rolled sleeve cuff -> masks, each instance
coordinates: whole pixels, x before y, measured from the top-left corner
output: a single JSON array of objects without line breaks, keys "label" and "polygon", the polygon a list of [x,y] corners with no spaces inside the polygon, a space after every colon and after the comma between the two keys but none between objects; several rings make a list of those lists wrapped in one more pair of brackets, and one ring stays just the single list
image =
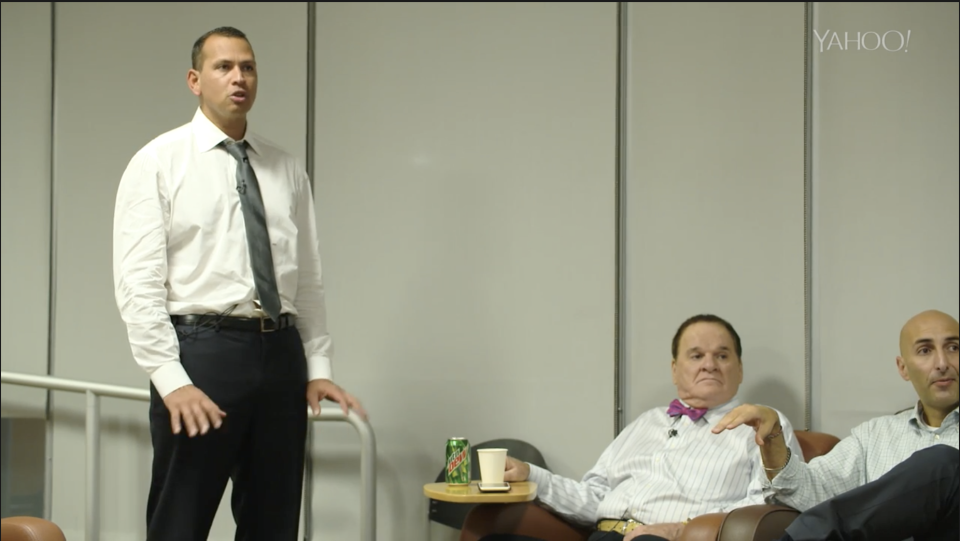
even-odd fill
[{"label": "rolled sleeve cuff", "polygon": [[792,456],[784,468],[770,482],[771,487],[778,489],[795,486],[796,485],[795,481],[798,477],[801,467],[799,464],[800,460],[797,460]]},{"label": "rolled sleeve cuff", "polygon": [[192,381],[179,361],[171,361],[163,364],[154,370],[150,377],[152,382],[161,398],[165,397],[172,392],[182,387],[192,384]]},{"label": "rolled sleeve cuff", "polygon": [[332,367],[331,358],[320,356],[308,359],[308,379],[311,381],[322,379],[333,380]]},{"label": "rolled sleeve cuff", "polygon": [[801,467],[798,460],[791,457],[786,466],[771,480],[767,478],[762,462],[759,474],[761,477],[761,489],[764,499],[769,503],[776,503],[777,496],[788,494],[799,484],[799,479]]},{"label": "rolled sleeve cuff", "polygon": [[536,465],[528,463],[530,470],[528,477],[528,480],[537,484],[537,488],[538,494],[544,487],[545,489],[549,482],[551,474],[550,472]]}]

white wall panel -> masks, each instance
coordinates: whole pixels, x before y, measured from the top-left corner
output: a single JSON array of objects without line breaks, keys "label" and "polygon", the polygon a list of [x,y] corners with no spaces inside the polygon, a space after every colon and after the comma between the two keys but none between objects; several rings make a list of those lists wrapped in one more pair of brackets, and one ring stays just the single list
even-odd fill
[{"label": "white wall panel", "polygon": [[[447,436],[465,436],[475,443],[499,437],[517,437],[540,447],[553,470],[579,479],[612,438],[616,46],[616,3],[446,3],[322,3],[318,5],[316,191],[332,332],[337,345],[334,376],[368,404],[379,445],[379,540],[425,539],[427,505],[421,485],[434,480],[443,465],[443,447]],[[358,533],[356,444],[350,429],[319,427],[315,531],[326,538],[354,538]]]},{"label": "white wall panel", "polygon": [[[198,103],[185,84],[193,42],[205,31],[228,24],[247,32],[258,59],[260,82],[258,100],[250,119],[253,128],[303,159],[306,153],[306,3],[248,3],[238,10],[220,3],[185,3],[57,3],[56,72],[55,180],[58,228],[56,282],[57,292],[54,372],[56,376],[148,388],[148,380],[132,358],[114,300],[111,263],[112,217],[117,184],[131,156],[153,137],[190,121]],[[102,541],[126,541],[143,536],[151,456],[146,404],[104,399]],[[63,526],[69,540],[82,538],[84,501],[78,488],[84,486],[83,396],[55,395],[53,519]],[[210,540],[233,539],[233,520],[227,505],[222,505]]]},{"label": "white wall panel", "polygon": [[[817,43],[815,177],[817,220],[815,237],[817,364],[819,372],[816,418],[821,430],[844,436],[859,422],[910,407],[918,399],[911,385],[900,378],[895,367],[900,329],[907,319],[926,309],[938,309],[957,317],[960,300],[960,222],[958,218],[958,102],[958,41],[958,3],[817,3],[815,27],[818,39],[823,38],[823,50]],[[909,42],[901,47],[900,36],[909,34]],[[877,40],[887,32],[886,48]]]},{"label": "white wall panel", "polygon": [[[50,225],[51,71],[51,4],[47,2],[2,2],[2,9],[2,130],[2,159],[0,166],[2,213],[2,302],[0,306],[0,327],[3,371],[44,375],[48,367]],[[2,385],[2,416],[39,417],[45,416],[46,392],[39,389]]]},{"label": "white wall panel", "polygon": [[627,352],[627,422],[651,407],[664,406],[677,394],[670,377],[670,343],[677,326],[690,315],[713,312],[731,322],[743,339],[744,382],[739,393],[744,400],[769,404],[780,409],[799,427],[803,428],[804,356],[804,290],[803,225],[804,5],[797,3],[630,3],[629,8],[629,50],[626,212]]},{"label": "white wall panel", "polygon": [[[252,117],[258,131],[302,158],[316,152],[316,195],[338,381],[365,401],[379,442],[379,539],[424,539],[427,529],[422,484],[436,478],[445,437],[462,434],[474,441],[516,436],[540,447],[554,471],[579,478],[613,436],[614,273],[617,17],[616,3],[317,3],[316,147],[307,149],[307,3],[249,3],[231,12],[218,3],[56,3],[56,36],[51,35],[51,3],[2,3],[3,370],[43,374],[47,368],[51,144],[54,156],[54,375],[145,388],[148,380],[133,362],[113,299],[110,253],[115,188],[131,155],[151,138],[189,120],[197,103],[184,84],[193,40],[215,26],[234,25],[249,33],[260,63],[260,95]],[[669,341],[679,322],[694,313],[713,312],[731,320],[745,340],[743,399],[776,405],[802,427],[804,371],[803,3],[629,4],[626,175],[626,420],[671,398]],[[956,3],[836,4],[816,4],[814,93],[813,428],[844,436],[855,423],[909,406],[916,396],[894,370],[898,330],[907,317],[927,308],[960,311],[958,243],[958,12]],[[104,400],[103,541],[141,537],[151,457],[146,404]],[[347,425],[317,425],[313,520],[315,538],[355,537],[359,531],[359,444]],[[71,538],[83,538],[83,397],[57,393],[54,399],[53,517]],[[42,415],[44,392],[3,386],[3,415]],[[233,522],[224,504],[210,539],[233,539]],[[874,51],[875,39],[890,30],[911,37],[903,48],[893,33]],[[434,541],[456,534],[434,527]],[[55,118],[48,102],[55,81]]]}]

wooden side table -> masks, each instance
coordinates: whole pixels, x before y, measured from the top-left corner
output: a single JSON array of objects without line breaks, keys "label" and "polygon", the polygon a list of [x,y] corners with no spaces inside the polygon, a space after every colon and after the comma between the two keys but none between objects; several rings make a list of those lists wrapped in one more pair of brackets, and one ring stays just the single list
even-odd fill
[{"label": "wooden side table", "polygon": [[479,481],[473,481],[468,485],[449,485],[445,482],[425,484],[423,490],[425,496],[435,500],[454,503],[512,503],[533,501],[536,497],[537,485],[533,482],[511,482],[509,491],[501,492],[481,492],[478,487]]}]

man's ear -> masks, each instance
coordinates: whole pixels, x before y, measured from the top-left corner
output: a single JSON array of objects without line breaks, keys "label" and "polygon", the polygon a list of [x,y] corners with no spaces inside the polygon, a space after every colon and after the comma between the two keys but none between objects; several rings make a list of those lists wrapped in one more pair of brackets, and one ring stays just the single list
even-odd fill
[{"label": "man's ear", "polygon": [[896,356],[896,362],[898,371],[903,380],[909,381],[909,375],[907,369],[906,364],[904,360],[901,356]]},{"label": "man's ear", "polygon": [[191,68],[187,74],[187,81],[188,87],[195,96],[200,96],[201,92],[200,80],[200,76],[199,71]]},{"label": "man's ear", "polygon": [[671,375],[673,384],[676,385],[677,383],[676,371],[677,369],[677,363],[676,359],[672,359],[671,362]]}]

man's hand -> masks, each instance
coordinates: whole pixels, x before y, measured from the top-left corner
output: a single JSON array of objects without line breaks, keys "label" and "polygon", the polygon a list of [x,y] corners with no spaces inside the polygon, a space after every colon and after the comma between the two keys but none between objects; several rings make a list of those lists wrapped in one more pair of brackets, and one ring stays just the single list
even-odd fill
[{"label": "man's hand", "polygon": [[735,408],[723,417],[712,430],[713,434],[718,434],[724,430],[732,429],[745,424],[755,429],[755,441],[760,446],[764,446],[768,435],[781,429],[777,412],[767,406],[744,404]]},{"label": "man's hand", "polygon": [[520,461],[507,455],[505,465],[504,482],[522,482],[527,480],[530,472],[530,466],[526,462]]},{"label": "man's hand", "polygon": [[778,413],[769,407],[745,404],[735,408],[721,419],[711,431],[715,434],[744,425],[752,426],[755,431],[755,440],[760,449],[760,454],[768,479],[773,480],[781,469],[786,467],[789,457],[789,449],[786,445]]},{"label": "man's hand", "polygon": [[192,437],[198,434],[204,435],[208,432],[211,425],[215,428],[220,428],[223,419],[226,415],[207,395],[194,385],[187,385],[173,391],[163,398],[164,403],[170,413],[172,430],[174,434],[179,434],[185,424],[188,436]]},{"label": "man's hand", "polygon": [[662,523],[653,525],[641,525],[629,532],[623,537],[624,541],[629,541],[643,534],[658,536],[671,541],[675,541],[680,535],[684,527],[683,523]]},{"label": "man's hand", "polygon": [[363,419],[367,420],[367,414],[361,405],[360,401],[335,384],[331,380],[325,379],[317,379],[309,382],[307,386],[306,397],[312,411],[315,416],[320,414],[320,402],[325,399],[339,403],[344,414],[348,414],[350,409],[356,411]]}]

